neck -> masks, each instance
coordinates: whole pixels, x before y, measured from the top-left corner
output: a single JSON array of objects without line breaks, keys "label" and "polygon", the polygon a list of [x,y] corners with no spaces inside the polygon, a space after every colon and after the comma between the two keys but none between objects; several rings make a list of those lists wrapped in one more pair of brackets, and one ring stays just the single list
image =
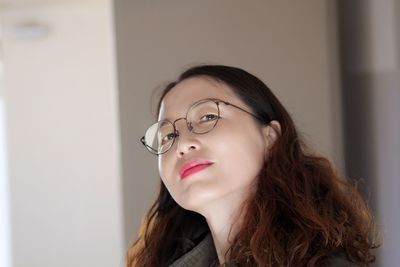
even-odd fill
[{"label": "neck", "polygon": [[[213,212],[208,213],[209,216],[205,216],[208,226],[209,226],[220,264],[224,263],[227,259],[225,258],[225,254],[231,245],[242,223],[242,216],[237,217],[240,207],[241,201],[231,201],[230,204],[229,209],[225,208],[226,209],[215,210],[214,208]],[[212,214],[212,216],[209,215]]]}]

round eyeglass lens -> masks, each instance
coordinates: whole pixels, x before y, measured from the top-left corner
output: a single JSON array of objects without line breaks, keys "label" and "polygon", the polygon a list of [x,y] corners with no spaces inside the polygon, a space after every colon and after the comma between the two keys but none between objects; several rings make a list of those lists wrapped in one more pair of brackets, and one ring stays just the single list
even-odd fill
[{"label": "round eyeglass lens", "polygon": [[217,103],[211,100],[204,100],[193,105],[190,109],[187,114],[187,122],[190,130],[191,130],[195,133],[199,134],[206,133],[212,130],[215,126],[218,120],[219,116],[219,109]]},{"label": "round eyeglass lens", "polygon": [[[188,130],[197,134],[202,134],[211,131],[215,126],[219,118],[219,109],[217,103],[211,100],[205,100],[194,104],[189,110],[186,119]],[[161,154],[166,152],[172,145],[176,136],[173,125],[170,121],[164,120],[156,123],[149,127],[145,134],[145,144],[149,151],[156,154]]]},{"label": "round eyeglass lens", "polygon": [[171,146],[175,137],[174,128],[171,122],[167,121],[161,121],[156,123],[149,127],[145,134],[145,141],[146,145],[151,152],[156,153],[163,153],[168,150]]}]

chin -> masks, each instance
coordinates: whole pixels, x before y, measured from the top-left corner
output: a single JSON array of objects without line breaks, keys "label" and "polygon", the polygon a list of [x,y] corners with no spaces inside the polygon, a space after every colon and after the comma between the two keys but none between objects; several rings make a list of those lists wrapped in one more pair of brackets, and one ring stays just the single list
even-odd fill
[{"label": "chin", "polygon": [[181,201],[177,203],[183,208],[200,214],[204,216],[208,213],[212,211],[211,210],[216,208],[216,197],[212,197],[209,195],[207,196],[202,197],[196,196],[191,196],[187,198],[181,199]]},{"label": "chin", "polygon": [[177,203],[183,208],[191,211],[200,213],[202,209],[200,208],[205,204],[201,202],[203,201],[197,200],[191,200],[185,199],[185,200],[178,202]]}]

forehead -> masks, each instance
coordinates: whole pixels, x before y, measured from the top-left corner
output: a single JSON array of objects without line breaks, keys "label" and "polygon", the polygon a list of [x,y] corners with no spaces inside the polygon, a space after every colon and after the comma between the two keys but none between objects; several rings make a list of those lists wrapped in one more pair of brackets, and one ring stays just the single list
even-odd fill
[{"label": "forehead", "polygon": [[231,102],[235,104],[240,104],[241,102],[239,98],[234,93],[230,87],[223,82],[219,82],[209,77],[193,77],[182,81],[167,93],[161,103],[159,116],[159,120],[166,119],[172,120],[173,118],[185,116],[188,109],[193,103],[206,98],[215,98]]}]

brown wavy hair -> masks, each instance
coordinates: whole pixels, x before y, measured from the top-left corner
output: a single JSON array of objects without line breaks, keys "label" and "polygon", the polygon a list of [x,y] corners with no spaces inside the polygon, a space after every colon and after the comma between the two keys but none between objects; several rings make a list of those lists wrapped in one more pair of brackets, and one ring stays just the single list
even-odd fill
[{"label": "brown wavy hair", "polygon": [[[261,119],[260,124],[267,124],[272,120],[277,120],[281,126],[281,133],[271,148],[258,175],[256,192],[242,203],[244,219],[231,245],[225,255],[229,262],[233,262],[240,266],[323,266],[330,257],[340,254],[358,266],[366,266],[376,260],[371,250],[377,247],[375,240],[375,227],[372,216],[357,189],[343,177],[340,177],[332,165],[326,158],[318,156],[309,150],[299,136],[291,116],[278,99],[264,83],[253,75],[239,68],[219,65],[203,65],[193,67],[181,74],[178,80],[167,85],[158,103],[158,112],[163,97],[182,80],[198,76],[205,76],[228,85],[239,98]],[[184,209],[177,205],[161,180],[159,194],[143,221],[137,239],[130,247],[127,254],[127,267],[142,266],[167,266],[185,253],[185,240],[192,238],[194,230],[201,228],[208,228],[205,218],[198,213]]]}]

